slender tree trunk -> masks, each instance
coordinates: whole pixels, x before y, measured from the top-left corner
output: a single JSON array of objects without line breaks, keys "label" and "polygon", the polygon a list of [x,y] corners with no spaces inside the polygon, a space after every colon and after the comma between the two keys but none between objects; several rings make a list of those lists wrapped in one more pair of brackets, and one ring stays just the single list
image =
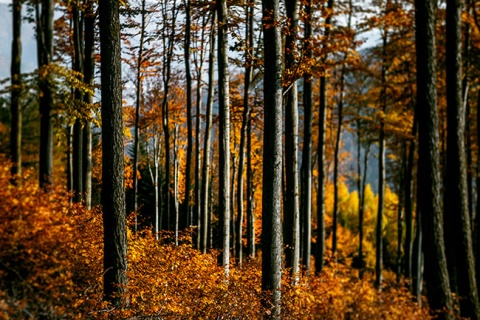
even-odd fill
[{"label": "slender tree trunk", "polygon": [[136,71],[136,86],[135,109],[134,138],[134,161],[133,166],[134,170],[133,179],[133,197],[135,220],[134,232],[138,230],[138,177],[139,147],[140,135],[139,131],[140,109],[142,104],[143,88],[142,77],[143,79],[144,45],[146,22],[146,13],[145,8],[146,4],[146,0],[141,0],[141,12],[140,35]]},{"label": "slender tree trunk", "polygon": [[204,254],[206,253],[208,247],[209,229],[211,227],[211,223],[209,208],[209,195],[210,167],[210,157],[211,137],[212,115],[214,92],[214,68],[215,52],[216,18],[216,10],[213,10],[212,21],[210,35],[209,69],[208,74],[209,79],[208,86],[207,109],[206,113],[205,136],[203,154],[202,187],[202,210],[201,214],[202,218],[201,227],[200,231],[202,235],[201,249]]},{"label": "slender tree trunk", "polygon": [[219,116],[220,120],[219,141],[220,146],[219,155],[219,170],[220,174],[219,181],[219,205],[220,213],[223,218],[223,233],[222,238],[223,242],[222,263],[227,277],[230,271],[229,261],[230,259],[230,198],[231,196],[229,188],[230,184],[230,106],[229,91],[228,48],[228,20],[229,16],[228,9],[227,0],[217,0],[218,20],[218,79],[219,101]]},{"label": "slender tree trunk", "polygon": [[442,317],[447,318],[453,318],[448,312],[453,311],[444,247],[442,222],[440,168],[440,158],[438,152],[439,140],[436,83],[435,34],[436,0],[415,0],[416,11],[415,18],[416,25],[417,85],[417,113],[419,129],[418,185],[417,190],[418,207],[422,216],[423,250],[425,254],[425,277],[428,290],[427,295],[432,310],[443,310]]},{"label": "slender tree trunk", "polygon": [[[84,78],[84,82],[93,88],[94,82],[94,72],[95,62],[94,58],[95,50],[95,14],[93,8],[93,1],[88,1],[84,16],[85,26],[85,34],[84,38],[85,44]],[[92,157],[92,123],[87,120],[84,131],[83,144],[84,142],[83,151],[83,166],[84,182],[83,182],[85,194],[85,205],[90,211],[92,203],[92,168],[93,164]],[[93,105],[93,94],[85,93],[84,100],[89,106]]]},{"label": "slender tree trunk", "polygon": [[99,0],[101,57],[102,135],[102,194],[104,237],[104,290],[105,298],[117,307],[124,307],[127,303],[122,296],[126,291],[128,282],[127,275],[127,249],[126,216],[124,184],[123,122],[122,117],[121,45],[120,40],[119,2],[114,0]]},{"label": "slender tree trunk", "polygon": [[[230,190],[230,213],[231,211],[230,227],[231,241],[230,245],[233,258],[237,257],[236,248],[236,239],[239,238],[241,242],[241,235],[236,234],[236,226],[235,221],[236,223],[235,214],[235,179],[237,172],[236,156],[232,153],[232,166]],[[235,143],[233,143],[233,149],[235,149]]]},{"label": "slender tree trunk", "polygon": [[178,145],[177,141],[178,137],[178,124],[175,124],[174,131],[173,144],[174,152],[173,156],[174,156],[173,160],[174,168],[174,203],[175,219],[174,238],[175,246],[178,246],[179,231],[180,225],[179,199],[178,196],[179,164],[179,160]]},{"label": "slender tree trunk", "polygon": [[[52,169],[53,167],[53,126],[52,119],[53,93],[50,87],[48,78],[52,75],[47,72],[45,76],[41,77],[39,87],[41,93],[39,105],[40,109],[40,146],[39,183],[42,188],[49,188],[53,183]],[[36,8],[37,36],[37,49],[39,69],[44,69],[51,63],[53,54],[53,26],[54,4],[54,0],[41,0],[41,13],[37,2]]]},{"label": "slender tree trunk", "polygon": [[[189,218],[190,214],[190,210],[191,176],[192,159],[193,147],[193,130],[192,111],[193,107],[192,98],[192,80],[190,64],[190,49],[191,37],[190,33],[191,25],[191,0],[184,0],[185,10],[186,25],[184,39],[184,55],[186,79],[187,113],[187,145],[186,162],[185,185],[185,192],[184,211],[182,219],[182,229],[192,223]],[[195,199],[196,203],[199,199]]]},{"label": "slender tree trunk", "polygon": [[[364,155],[363,174],[361,179],[361,183],[359,186],[359,190],[361,190],[360,194],[361,194],[360,200],[359,211],[359,266],[360,270],[359,271],[359,275],[360,279],[363,279],[365,268],[364,256],[363,252],[364,224],[365,200],[365,194],[366,184],[368,169],[368,164],[371,144],[368,140],[366,147],[364,151]],[[360,174],[360,161],[359,159],[358,170]],[[360,160],[360,152],[358,152],[359,158]]]},{"label": "slender tree trunk", "polygon": [[396,269],[396,279],[397,283],[400,283],[402,272],[402,253],[403,235],[404,205],[405,191],[404,186],[405,184],[403,180],[405,176],[403,175],[406,170],[407,160],[407,148],[406,141],[402,141],[402,147],[401,170],[399,174],[398,189],[397,228],[397,246]]},{"label": "slender tree trunk", "polygon": [[[300,221],[299,198],[298,152],[298,100],[297,83],[296,79],[290,79],[286,76],[287,84],[285,98],[285,166],[286,182],[284,215],[285,225],[285,241],[286,267],[291,269],[295,285],[298,280],[300,251]],[[285,70],[290,73],[294,73],[295,63],[295,56],[296,46],[295,42],[298,23],[299,5],[298,0],[286,0],[286,8],[289,30],[286,36],[285,43]],[[309,273],[310,261],[310,241],[306,241],[309,243],[304,248],[304,263]]]},{"label": "slender tree trunk", "polygon": [[[383,214],[384,208],[385,186],[385,124],[383,119],[380,119],[379,150],[379,163],[378,196],[378,206],[376,232],[376,246],[375,285],[377,289],[381,289],[382,278],[383,260]],[[385,114],[387,105],[387,84],[386,80],[387,66],[386,48],[387,44],[387,30],[384,30],[383,38],[382,61],[382,87],[380,99],[381,103],[382,113]],[[387,1],[387,9],[388,11],[389,1]]]},{"label": "slender tree trunk", "polygon": [[[316,266],[315,267],[317,274],[323,271],[325,250],[325,206],[324,202],[325,198],[325,184],[326,176],[325,169],[326,165],[325,152],[326,128],[327,104],[326,89],[327,91],[327,80],[325,76],[320,76],[320,92],[319,115],[319,131],[317,151],[318,153],[318,173],[317,208],[317,242],[316,240],[317,249],[315,261]],[[325,37],[328,38],[330,34],[330,25],[332,20],[331,13],[326,17]],[[330,12],[333,10],[334,0],[328,0],[327,7]],[[306,221],[305,229],[310,225],[310,221]]]},{"label": "slender tree trunk", "polygon": [[252,161],[253,154],[252,145],[251,118],[249,118],[247,125],[247,151],[248,155],[247,162],[247,255],[254,260],[255,256],[255,211],[254,213],[255,202],[254,195],[255,191],[253,183],[253,177],[254,175]]},{"label": "slender tree trunk", "polygon": [[412,264],[412,294],[417,298],[417,302],[421,304],[422,298],[421,300],[423,277],[423,273],[424,257],[422,247],[423,239],[422,232],[421,219],[422,221],[421,213],[418,209],[416,213],[415,229],[416,227],[414,242],[413,241]]},{"label": "slender tree trunk", "polygon": [[280,19],[280,6],[278,0],[262,0],[263,14],[264,48],[265,59],[264,64],[264,123],[263,176],[262,213],[262,290],[271,292],[268,303],[274,307],[272,315],[275,319],[280,318],[281,284],[282,234],[281,214],[282,164],[282,73],[282,48],[280,27],[278,23]]},{"label": "slender tree trunk", "polygon": [[454,230],[446,240],[453,242],[446,247],[452,251],[447,253],[448,263],[455,265],[456,275],[460,305],[461,316],[476,319],[480,319],[480,308],[476,283],[468,201],[467,171],[465,149],[465,106],[462,101],[462,73],[461,26],[462,2],[458,0],[447,0],[447,45],[446,49],[447,55],[446,65],[447,63],[447,161],[444,204],[444,215],[446,223],[451,222],[446,228]]},{"label": "slender tree trunk", "polygon": [[11,162],[12,160],[11,172],[13,180],[22,175],[22,155],[21,151],[22,133],[22,112],[21,93],[22,95],[21,85],[22,81],[21,76],[21,69],[22,47],[21,34],[22,0],[14,0],[12,6],[12,25],[13,30],[11,68],[11,83],[12,87],[11,96],[11,121],[10,144]]},{"label": "slender tree trunk", "polygon": [[[301,225],[306,235],[300,239],[311,239],[312,201],[312,134],[313,102],[313,78],[311,73],[307,72],[303,78],[303,90],[304,126],[302,154],[301,177]],[[313,60],[312,45],[312,0],[308,0],[304,5],[304,9],[306,17],[304,36],[305,40],[305,56],[308,61]],[[310,240],[305,240],[303,247],[303,253],[305,253],[310,257],[311,253]],[[302,260],[307,264],[306,254]],[[308,270],[310,270],[310,263],[308,263]]]},{"label": "slender tree trunk", "polygon": [[[245,68],[244,89],[243,106],[242,122],[240,142],[239,152],[238,185],[237,208],[238,212],[237,235],[243,235],[244,206],[244,174],[245,152],[245,146],[247,138],[248,125],[250,120],[251,109],[249,101],[249,93],[250,85],[253,74],[253,35],[254,1],[250,0],[249,1],[245,11],[246,15],[246,28],[245,32],[246,46],[245,53],[246,57]],[[237,239],[236,249],[238,257],[238,264],[242,266],[243,254],[243,248],[242,237],[240,236]],[[247,192],[247,197],[249,196]]]},{"label": "slender tree trunk", "polygon": [[[405,266],[405,278],[412,278],[412,245],[413,225],[412,227],[413,212],[412,189],[413,173],[415,157],[415,139],[412,139],[409,144],[408,151],[408,158],[406,168],[404,180],[405,186],[405,193],[404,197],[405,203],[405,224],[406,234],[404,246]],[[414,122],[412,130],[412,134],[415,138],[416,134],[416,120],[414,116]]]},{"label": "slender tree trunk", "polygon": [[[81,109],[81,103],[83,100],[83,96],[79,89],[74,89],[74,98],[78,114],[73,127],[73,138],[72,149],[73,181],[74,201],[78,203],[82,202],[84,194],[83,155],[83,139],[84,133],[82,121],[83,113]],[[82,44],[83,26],[80,20],[79,4],[77,0],[72,6],[73,32],[74,54],[74,70],[80,73],[83,73],[83,51]]]}]

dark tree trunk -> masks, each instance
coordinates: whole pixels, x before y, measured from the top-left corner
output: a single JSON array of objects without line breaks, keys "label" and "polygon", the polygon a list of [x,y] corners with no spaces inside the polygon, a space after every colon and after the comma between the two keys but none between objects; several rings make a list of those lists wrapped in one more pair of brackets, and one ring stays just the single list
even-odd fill
[{"label": "dark tree trunk", "polygon": [[[186,79],[187,115],[187,146],[186,161],[185,184],[185,191],[184,210],[181,221],[181,229],[191,224],[190,213],[190,208],[191,178],[193,139],[193,131],[192,110],[193,106],[192,101],[192,80],[190,64],[190,46],[191,38],[190,40],[191,18],[191,0],[184,0],[186,24],[184,39],[184,55]],[[198,198],[194,200],[198,203]]]},{"label": "dark tree trunk", "polygon": [[245,54],[246,58],[245,67],[244,92],[243,103],[242,125],[241,130],[241,137],[239,151],[238,185],[237,207],[238,213],[237,234],[238,234],[236,247],[237,247],[238,262],[241,266],[243,258],[243,245],[242,241],[244,212],[244,175],[245,153],[245,146],[247,138],[248,125],[250,120],[251,108],[249,100],[249,95],[250,85],[253,74],[253,61],[251,57],[253,56],[253,36],[254,32],[253,27],[254,1],[250,0],[245,10],[246,16],[246,28],[245,33],[246,45]]},{"label": "dark tree trunk", "polygon": [[[83,169],[83,139],[84,133],[82,121],[83,113],[82,115],[81,103],[83,100],[83,96],[78,88],[74,92],[74,97],[78,115],[75,121],[73,128],[72,158],[73,174],[72,176],[73,182],[74,201],[78,203],[82,202],[84,193],[84,188],[83,184],[84,180]],[[80,20],[79,3],[75,2],[72,6],[73,32],[74,54],[74,70],[83,74],[83,36],[83,27]]]},{"label": "dark tree trunk", "polygon": [[[312,199],[312,144],[313,90],[313,79],[312,74],[307,72],[304,76],[303,81],[304,130],[303,135],[302,161],[301,170],[301,218],[303,229],[305,233],[305,239],[311,239]],[[312,0],[308,0],[305,4],[304,10],[306,15],[305,29],[304,34],[305,40],[305,57],[309,60],[313,59],[312,46]],[[303,246],[303,253],[307,253],[310,258],[312,248],[308,246],[312,241],[306,240]],[[305,254],[303,261],[306,261]]]},{"label": "dark tree trunk", "polygon": [[253,184],[253,178],[254,174],[253,170],[252,159],[253,154],[252,145],[251,118],[249,118],[247,125],[247,151],[248,155],[247,164],[247,225],[247,255],[254,260],[255,256],[255,216],[254,209],[255,203],[254,194],[255,190]]},{"label": "dark tree trunk", "polygon": [[21,96],[22,92],[21,87],[21,67],[22,49],[21,34],[22,0],[14,0],[12,6],[12,24],[13,31],[11,65],[11,83],[12,87],[11,96],[11,121],[10,144],[11,162],[12,160],[11,172],[13,180],[22,175],[22,155],[21,151],[22,133],[22,117]]},{"label": "dark tree trunk", "polygon": [[[379,148],[379,160],[378,172],[379,176],[378,181],[378,206],[376,232],[376,246],[375,285],[377,289],[381,289],[382,278],[383,260],[383,215],[384,207],[385,185],[385,124],[383,119],[380,119]],[[381,78],[382,86],[380,100],[383,115],[386,113],[387,101],[387,84],[386,80],[387,64],[386,50],[387,42],[387,31],[384,30],[383,38],[382,59],[382,67]],[[387,1],[387,9],[388,11],[389,1]]]},{"label": "dark tree trunk", "polygon": [[272,314],[274,318],[280,318],[281,278],[282,243],[281,204],[282,174],[282,148],[282,48],[280,27],[277,23],[280,18],[280,8],[278,0],[263,0],[263,15],[264,49],[265,58],[264,65],[264,97],[265,101],[264,112],[263,188],[262,203],[262,290],[271,292],[270,303],[275,307]]},{"label": "dark tree trunk", "polygon": [[[53,126],[52,119],[53,93],[49,84],[49,78],[52,75],[48,72],[40,79],[39,88],[41,93],[39,105],[40,111],[40,146],[39,183],[42,188],[49,188],[53,183],[52,171],[53,165]],[[41,0],[41,14],[37,1],[36,12],[37,50],[39,69],[45,68],[51,63],[53,54],[53,26],[54,4],[54,0]]]},{"label": "dark tree trunk", "polygon": [[[317,205],[317,237],[316,241],[317,249],[315,260],[315,267],[317,275],[323,270],[325,249],[325,207],[324,203],[325,197],[325,184],[326,176],[325,169],[326,165],[325,152],[326,126],[327,106],[327,80],[325,76],[320,76],[320,92],[319,115],[319,131],[317,151],[318,153],[318,176]],[[330,26],[332,19],[331,14],[326,17],[325,37],[328,38],[330,34]],[[327,8],[331,11],[333,10],[334,0],[328,0]],[[310,224],[309,220],[304,223]]]},{"label": "dark tree trunk", "polygon": [[[298,188],[299,188],[298,163],[298,96],[296,79],[292,79],[287,76],[286,79],[285,110],[285,177],[284,218],[286,267],[291,268],[291,272],[294,278],[294,284],[298,279],[300,252],[300,224],[299,197]],[[299,4],[298,0],[286,0],[286,10],[289,30],[286,36],[285,43],[285,70],[294,75],[295,61],[295,42],[298,23],[299,8]],[[307,273],[309,272],[310,260],[310,247],[309,245],[304,248],[304,263],[307,267]]]},{"label": "dark tree trunk", "polygon": [[[361,190],[361,193],[359,209],[359,269],[360,267],[359,274],[359,278],[363,279],[365,268],[364,256],[363,251],[363,243],[364,233],[363,229],[364,222],[365,200],[365,194],[366,184],[368,169],[368,163],[370,151],[370,142],[368,141],[366,147],[364,151],[364,155],[363,174],[361,179],[361,183],[359,186],[359,190]],[[360,173],[360,161],[358,165],[359,169],[359,175]],[[358,156],[360,160],[360,152],[358,152]]]},{"label": "dark tree trunk", "polygon": [[441,316],[447,318],[453,318],[448,312],[453,311],[452,296],[451,297],[444,247],[442,220],[440,168],[440,159],[438,150],[439,142],[436,82],[435,35],[436,0],[415,0],[416,12],[415,16],[416,28],[415,32],[416,36],[417,74],[417,112],[419,131],[418,185],[417,190],[418,207],[422,216],[423,250],[425,254],[425,276],[427,287],[427,296],[432,310],[444,311]]},{"label": "dark tree trunk", "polygon": [[461,316],[476,319],[480,319],[480,308],[476,284],[468,201],[467,173],[465,149],[465,106],[462,101],[462,76],[461,25],[462,3],[458,0],[447,0],[447,35],[446,57],[447,87],[447,160],[444,205],[444,216],[447,229],[452,231],[446,239],[447,243],[447,253],[448,263],[455,266],[458,294],[460,298],[460,306]]},{"label": "dark tree trunk", "polygon": [[223,232],[222,236],[223,242],[222,261],[227,277],[229,273],[230,247],[230,186],[230,114],[228,52],[228,19],[229,15],[228,10],[227,0],[217,0],[218,20],[218,77],[220,130],[219,131],[219,170],[220,174],[219,181],[219,205],[220,213],[223,218]]},{"label": "dark tree trunk", "polygon": [[100,0],[99,5],[101,56],[102,136],[102,197],[104,229],[104,290],[105,298],[119,308],[127,303],[122,296],[126,291],[127,281],[127,250],[126,217],[124,182],[123,124],[122,117],[122,96],[120,32],[119,3],[114,0]]},{"label": "dark tree trunk", "polygon": [[209,235],[209,231],[211,226],[211,222],[209,208],[209,200],[210,162],[211,134],[212,118],[212,114],[214,95],[214,71],[215,49],[216,10],[213,10],[212,21],[210,35],[210,51],[209,55],[208,86],[207,109],[206,113],[205,136],[203,154],[202,182],[202,195],[201,214],[202,218],[200,232],[202,234],[201,249],[203,253],[207,253]]},{"label": "dark tree trunk", "polygon": [[[406,233],[404,247],[405,267],[404,265],[405,273],[405,278],[412,278],[412,251],[413,225],[413,212],[412,189],[413,173],[415,157],[415,139],[412,139],[408,146],[408,156],[405,173],[404,174],[404,195],[405,221],[405,225]],[[416,137],[416,120],[414,116],[414,122],[412,130],[412,136]]]}]

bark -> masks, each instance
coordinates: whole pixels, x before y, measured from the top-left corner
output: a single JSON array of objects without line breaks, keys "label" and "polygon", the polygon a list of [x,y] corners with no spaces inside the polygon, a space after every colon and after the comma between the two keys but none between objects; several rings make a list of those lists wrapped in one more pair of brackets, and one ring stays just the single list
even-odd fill
[{"label": "bark", "polygon": [[[311,247],[309,247],[311,241],[306,239],[311,239],[312,199],[312,129],[313,107],[313,78],[311,73],[307,72],[303,78],[303,95],[304,121],[303,143],[302,154],[301,177],[301,219],[306,241],[304,241],[303,249],[303,253],[307,253],[310,258],[311,252]],[[305,56],[307,60],[313,59],[312,46],[312,0],[308,0],[305,4],[304,10],[306,15],[305,29],[304,33],[305,43]],[[307,261],[305,254],[303,261]]]},{"label": "bark", "polygon": [[124,182],[123,124],[122,117],[122,96],[120,32],[119,3],[114,0],[99,0],[101,58],[102,136],[102,194],[104,237],[104,290],[105,298],[117,307],[125,306],[126,302],[122,296],[126,292],[127,280],[127,250],[126,217]]},{"label": "bark", "polygon": [[[376,232],[376,245],[375,286],[379,289],[381,289],[382,278],[383,260],[383,215],[384,207],[385,185],[385,124],[382,117],[380,120],[379,147],[379,163],[378,172],[379,176],[378,183],[378,206]],[[380,101],[383,115],[385,115],[387,104],[387,84],[386,80],[387,64],[386,50],[387,42],[387,31],[384,30],[383,38],[382,61],[382,72],[381,76],[382,86]],[[389,4],[387,1],[387,8]]]},{"label": "bark", "polygon": [[209,214],[209,194],[210,166],[211,129],[212,123],[212,114],[214,94],[214,71],[215,49],[215,39],[216,33],[215,29],[216,21],[216,12],[214,9],[212,17],[212,21],[210,35],[209,71],[208,72],[209,81],[208,84],[207,109],[206,115],[205,136],[203,154],[203,163],[204,161],[202,172],[202,195],[201,214],[202,218],[200,232],[202,234],[201,249],[203,253],[206,253],[208,247],[209,229],[211,226]]},{"label": "bark", "polygon": [[254,175],[252,161],[253,152],[252,147],[252,139],[251,124],[252,120],[250,117],[247,124],[247,151],[248,155],[247,164],[247,223],[247,255],[254,260],[255,256],[255,214],[254,210],[255,204],[255,200],[254,195],[255,191],[253,183],[253,177]]},{"label": "bark", "polygon": [[[192,80],[190,64],[190,49],[191,37],[190,33],[191,25],[191,0],[184,0],[186,15],[185,13],[186,22],[184,44],[184,55],[186,79],[187,115],[187,145],[186,162],[185,185],[185,191],[184,210],[181,227],[185,227],[191,224],[190,213],[191,176],[192,159],[193,147],[193,131],[192,110],[193,106],[192,99]],[[195,201],[199,201],[196,198]]]},{"label": "bark", "polygon": [[[74,90],[74,97],[78,115],[73,126],[73,140],[72,147],[73,183],[74,201],[78,203],[82,202],[84,193],[84,188],[83,184],[84,180],[83,169],[83,134],[82,113],[81,104],[83,97],[79,89],[78,88]],[[77,2],[72,5],[73,32],[74,54],[74,70],[80,73],[83,73],[83,53],[82,42],[83,27],[80,20],[79,3]]]},{"label": "bark", "polygon": [[21,34],[22,0],[14,0],[12,6],[12,31],[13,37],[12,41],[11,62],[11,83],[12,87],[11,96],[11,128],[10,137],[11,169],[12,180],[17,178],[22,176],[22,154],[21,150],[22,134],[22,107],[21,96],[22,92],[21,87],[21,67],[22,49]]},{"label": "bark", "polygon": [[[405,211],[405,224],[406,234],[405,241],[404,245],[405,277],[408,278],[412,277],[412,243],[413,227],[412,223],[413,215],[412,187],[413,175],[414,164],[415,158],[415,139],[412,139],[409,144],[408,149],[408,157],[405,174],[404,180],[405,188],[404,197],[405,205],[404,203]],[[414,122],[412,130],[412,134],[415,138],[416,134],[416,120],[414,116]]]},{"label": "bark", "polygon": [[[320,92],[319,115],[319,133],[317,150],[318,154],[318,174],[317,207],[317,250],[315,260],[315,267],[317,275],[323,270],[325,249],[325,206],[324,202],[325,198],[325,186],[326,176],[325,169],[326,165],[325,152],[326,128],[327,104],[326,89],[327,91],[327,80],[325,76],[320,76]],[[332,19],[331,14],[326,17],[325,37],[328,38],[330,34],[330,26]],[[327,4],[328,10],[333,11],[334,0],[329,0]],[[309,220],[304,223],[310,224]]]},{"label": "bark", "polygon": [[273,307],[273,318],[280,318],[281,280],[282,236],[281,214],[282,160],[282,69],[282,48],[280,27],[278,23],[280,19],[280,8],[278,0],[262,0],[263,14],[264,50],[265,59],[264,64],[264,130],[263,171],[262,218],[262,290],[271,292],[267,298]]},{"label": "bark", "polygon": [[[287,84],[285,98],[285,179],[286,188],[284,200],[285,242],[286,267],[291,268],[294,284],[298,281],[300,250],[300,224],[299,195],[298,190],[299,186],[298,165],[298,100],[297,83],[296,79],[290,79],[286,76]],[[286,10],[288,22],[288,30],[285,41],[285,70],[294,73],[295,63],[295,41],[299,17],[299,4],[298,0],[286,0]],[[309,272],[310,260],[310,241],[305,241],[308,243],[304,250],[304,263],[307,267],[307,273]],[[305,235],[305,238],[311,238],[311,235]]]},{"label": "bark", "polygon": [[416,36],[417,74],[417,111],[419,135],[418,182],[417,192],[418,206],[422,216],[423,250],[425,254],[425,276],[427,287],[427,297],[432,310],[438,310],[444,318],[453,318],[448,312],[453,311],[444,247],[442,220],[440,169],[438,120],[436,84],[435,32],[436,0],[415,0],[416,12],[415,16],[416,28],[415,32]]},{"label": "bark", "polygon": [[140,35],[136,71],[135,113],[134,132],[134,151],[133,168],[134,172],[133,177],[133,199],[135,220],[134,231],[137,232],[138,228],[138,222],[137,218],[138,214],[138,177],[139,147],[140,135],[139,131],[140,109],[142,104],[143,88],[142,80],[143,76],[142,68],[144,61],[144,45],[146,22],[146,0],[141,0],[141,10]]},{"label": "bark", "polygon": [[223,217],[222,252],[222,263],[226,276],[229,276],[230,245],[230,198],[231,196],[229,187],[230,185],[230,110],[229,87],[228,52],[228,19],[229,15],[228,11],[227,0],[217,0],[218,20],[218,80],[219,102],[219,117],[220,121],[219,140],[220,145],[219,156],[219,170],[220,174],[219,181],[219,205],[220,213]]},{"label": "bark", "polygon": [[470,222],[468,199],[467,173],[465,147],[465,106],[462,101],[462,74],[461,25],[462,3],[458,0],[447,0],[447,44],[446,48],[447,56],[447,145],[447,160],[444,205],[444,216],[447,230],[453,230],[445,240],[450,242],[447,246],[448,265],[453,264],[456,276],[460,306],[461,316],[476,319],[480,319],[480,308],[476,284]]},{"label": "bark", "polygon": [[[364,256],[363,251],[363,246],[364,230],[363,232],[365,205],[365,193],[367,176],[368,168],[368,163],[371,145],[368,140],[364,153],[363,174],[361,179],[359,179],[359,184],[358,188],[361,195],[360,197],[359,214],[359,278],[363,279],[365,268]],[[358,171],[360,175],[360,152],[358,152],[359,161],[358,164]],[[360,146],[360,140],[359,143]]]},{"label": "bark", "polygon": [[[244,175],[245,153],[245,146],[247,138],[248,126],[250,120],[251,108],[249,101],[249,95],[250,85],[253,74],[253,36],[254,32],[253,28],[254,6],[254,1],[250,0],[245,10],[246,16],[246,23],[245,38],[246,43],[245,56],[246,56],[244,85],[243,108],[241,134],[240,140],[238,170],[238,186],[237,207],[238,213],[237,234],[242,236],[243,232],[244,210]],[[242,266],[243,256],[243,250],[242,237],[240,236],[237,239],[236,249],[238,257],[238,264]]]},{"label": "bark", "polygon": [[[40,98],[39,104],[40,114],[40,146],[39,181],[40,186],[45,189],[49,188],[53,183],[52,169],[53,167],[53,126],[52,119],[53,93],[49,85],[49,78],[51,75],[48,71],[45,76],[41,77],[39,82]],[[54,4],[54,0],[41,0],[41,14],[38,1],[36,5],[36,12],[37,50],[39,69],[44,69],[51,63],[53,54],[53,26]]]},{"label": "bark", "polygon": [[398,284],[401,278],[402,272],[402,254],[403,234],[404,206],[405,190],[404,188],[405,184],[403,180],[405,176],[404,173],[406,171],[407,157],[407,146],[406,141],[402,141],[402,148],[401,152],[402,154],[399,177],[398,180],[398,197],[397,220],[397,245],[396,268],[396,280]]},{"label": "bark", "polygon": [[178,124],[175,124],[174,130],[173,143],[173,148],[174,148],[173,152],[174,159],[173,157],[174,173],[174,207],[175,217],[174,236],[174,240],[175,246],[178,246],[179,231],[180,225],[180,219],[178,191],[179,168],[178,149],[177,139],[178,137]]}]

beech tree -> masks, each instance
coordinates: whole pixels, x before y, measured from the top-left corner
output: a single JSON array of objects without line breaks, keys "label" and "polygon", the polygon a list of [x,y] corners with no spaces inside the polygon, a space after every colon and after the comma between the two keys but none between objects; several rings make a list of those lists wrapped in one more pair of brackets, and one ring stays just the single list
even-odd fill
[{"label": "beech tree", "polygon": [[102,128],[102,195],[104,238],[104,290],[105,298],[117,307],[127,306],[123,296],[126,291],[127,281],[127,250],[126,217],[124,182],[123,126],[122,111],[121,49],[120,44],[120,33],[119,2],[114,0],[99,0],[99,7],[101,68]]},{"label": "beech tree", "polygon": [[282,164],[283,153],[282,140],[282,48],[280,28],[278,24],[280,17],[280,9],[279,0],[262,0],[263,16],[264,48],[264,129],[263,174],[262,215],[262,290],[271,292],[272,296],[269,297],[270,302],[274,307],[272,315],[275,319],[280,317],[281,282],[282,236],[281,214]]}]

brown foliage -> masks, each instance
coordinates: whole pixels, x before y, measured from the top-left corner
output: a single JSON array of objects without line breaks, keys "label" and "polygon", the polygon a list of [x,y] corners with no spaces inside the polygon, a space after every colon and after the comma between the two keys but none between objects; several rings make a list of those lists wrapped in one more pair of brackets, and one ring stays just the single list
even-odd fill
[{"label": "brown foliage", "polygon": [[[127,293],[130,304],[126,310],[116,310],[102,301],[102,269],[103,250],[101,214],[99,207],[89,212],[82,205],[69,205],[67,192],[57,189],[46,192],[39,189],[35,179],[26,177],[21,186],[14,186],[9,183],[9,164],[0,169],[0,182],[3,186],[0,193],[0,318],[22,319],[27,318],[75,318],[79,319],[124,318],[133,319],[147,317],[166,319],[258,319],[269,312],[262,304],[261,279],[261,267],[259,261],[246,262],[242,268],[232,267],[229,279],[225,278],[223,268],[217,265],[216,253],[204,255],[192,248],[188,234],[183,237],[183,245],[176,247],[168,243],[168,234],[163,243],[157,242],[149,229],[135,234],[129,232],[129,285]],[[369,282],[359,281],[346,266],[329,267],[320,277],[302,277],[297,286],[290,286],[291,280],[285,274],[283,284],[282,319],[403,319],[407,314],[410,319],[428,319],[428,310],[419,308],[403,288],[387,287],[379,294]]]}]

